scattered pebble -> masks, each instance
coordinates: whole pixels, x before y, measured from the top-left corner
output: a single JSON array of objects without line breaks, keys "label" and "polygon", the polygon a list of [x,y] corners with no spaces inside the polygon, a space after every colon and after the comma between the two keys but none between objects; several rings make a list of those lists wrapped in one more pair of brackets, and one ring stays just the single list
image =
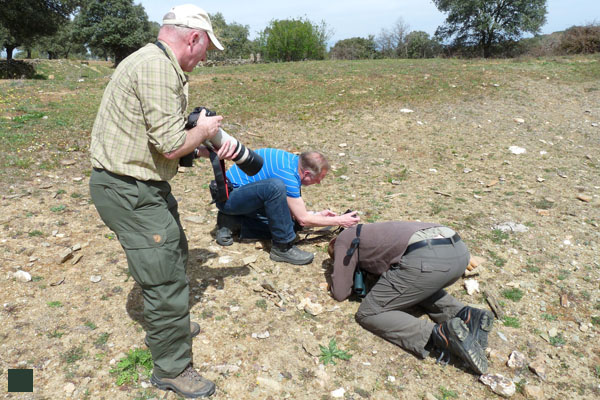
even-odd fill
[{"label": "scattered pebble", "polygon": [[265,332],[256,333],[252,333],[252,338],[259,339],[265,339],[270,337],[270,335],[269,331],[265,331]]},{"label": "scattered pebble", "polygon": [[510,152],[514,154],[522,154],[526,153],[526,149],[518,146],[510,146],[509,149]]},{"label": "scattered pebble", "polygon": [[589,196],[582,194],[581,194],[577,196],[577,199],[583,202],[587,202],[585,203],[591,202],[592,198]]},{"label": "scattered pebble", "polygon": [[90,277],[90,281],[94,283],[97,283],[101,281],[102,279],[102,277],[98,275],[93,275]]},{"label": "scattered pebble", "polygon": [[512,369],[521,369],[525,367],[526,365],[526,356],[522,353],[517,351],[513,351],[511,354],[507,363],[508,367]]},{"label": "scattered pebble", "polygon": [[414,111],[410,109],[404,108],[400,109],[400,112],[403,113],[413,113]]},{"label": "scattered pebble", "polygon": [[232,262],[233,261],[233,257],[231,256],[220,256],[218,260],[219,264],[227,264]]},{"label": "scattered pebble", "polygon": [[521,124],[525,123],[525,120],[522,118],[517,118],[519,117],[515,118],[514,117],[514,122],[518,123],[516,124]]},{"label": "scattered pebble", "polygon": [[516,386],[514,382],[500,374],[488,374],[486,375],[481,375],[479,379],[481,382],[490,387],[493,392],[500,395],[504,397],[510,397],[516,393]]},{"label": "scattered pebble", "polygon": [[15,279],[21,282],[28,282],[32,280],[32,279],[31,275],[27,272],[25,271],[19,270],[14,273],[14,275]]},{"label": "scattered pebble", "polygon": [[335,398],[343,398],[346,392],[344,388],[342,387],[331,392],[331,396]]},{"label": "scattered pebble", "polygon": [[71,396],[73,393],[75,389],[75,385],[73,383],[69,382],[63,388],[66,395],[67,396]]},{"label": "scattered pebble", "polygon": [[464,281],[464,285],[466,290],[469,295],[472,295],[480,292],[479,283],[474,279],[467,279],[465,280]]}]

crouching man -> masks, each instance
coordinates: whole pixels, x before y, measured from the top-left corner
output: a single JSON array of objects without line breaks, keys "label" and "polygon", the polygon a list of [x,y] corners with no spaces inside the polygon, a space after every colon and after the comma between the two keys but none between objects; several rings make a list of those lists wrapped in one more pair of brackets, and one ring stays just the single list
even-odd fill
[{"label": "crouching man", "polygon": [[[463,360],[478,374],[486,373],[488,365],[484,350],[487,346],[487,338],[493,324],[493,315],[490,311],[467,307],[442,289],[457,281],[464,272],[470,261],[469,251],[459,235],[451,229],[438,224],[417,222],[383,222],[356,226],[345,230],[329,244],[329,252],[334,261],[333,271],[328,279],[333,297],[339,301],[345,300],[353,293],[354,277],[357,269],[375,275],[378,279],[365,296],[355,316],[356,320],[362,327],[424,359],[434,350],[441,354],[438,360],[448,361],[451,353]],[[405,311],[416,306],[420,307],[435,322],[415,317]]]}]

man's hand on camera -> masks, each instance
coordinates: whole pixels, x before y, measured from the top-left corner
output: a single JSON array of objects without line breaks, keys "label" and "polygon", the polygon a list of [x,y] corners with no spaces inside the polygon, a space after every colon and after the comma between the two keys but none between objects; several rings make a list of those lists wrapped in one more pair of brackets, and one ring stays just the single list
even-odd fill
[{"label": "man's hand on camera", "polygon": [[239,153],[241,149],[241,146],[237,148],[236,152],[236,147],[233,143],[232,141],[227,141],[222,144],[222,146],[217,150],[217,155],[220,159],[231,160],[238,156]]},{"label": "man's hand on camera", "polygon": [[223,116],[215,116],[207,117],[205,108],[200,113],[196,125],[197,126],[191,129],[200,129],[204,136],[204,138],[202,141],[208,140],[214,137],[217,133],[220,127]]}]

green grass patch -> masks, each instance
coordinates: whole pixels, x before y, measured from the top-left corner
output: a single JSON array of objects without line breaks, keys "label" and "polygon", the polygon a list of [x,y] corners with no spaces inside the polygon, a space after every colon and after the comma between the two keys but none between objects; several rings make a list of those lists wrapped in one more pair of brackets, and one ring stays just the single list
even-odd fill
[{"label": "green grass patch", "polygon": [[90,321],[87,321],[83,324],[91,330],[93,330],[97,329],[97,328],[96,324]]},{"label": "green grass patch", "polygon": [[28,234],[29,237],[38,237],[43,236],[43,232],[38,230],[32,230],[34,231],[30,231]]},{"label": "green grass patch", "polygon": [[503,297],[510,300],[514,302],[516,302],[520,301],[524,294],[524,292],[518,288],[512,288],[510,289],[504,290],[502,293]]},{"label": "green grass patch", "polygon": [[439,386],[438,391],[439,389],[440,395],[435,397],[438,399],[441,400],[447,400],[453,398],[458,398],[458,393],[455,391],[448,389],[443,386]]},{"label": "green grass patch", "polygon": [[110,373],[116,377],[116,384],[120,386],[124,384],[133,384],[138,382],[141,374],[144,377],[149,378],[153,367],[152,355],[148,349],[133,349],[128,352],[126,356],[119,360],[115,368],[111,369]]},{"label": "green grass patch", "polygon": [[509,236],[509,234],[499,229],[493,229],[490,235],[490,238],[493,243],[499,244],[504,243],[504,241],[508,240]]},{"label": "green grass patch", "polygon": [[96,347],[100,347],[106,344],[110,336],[110,333],[101,333],[98,337],[94,342],[94,344]]},{"label": "green grass patch", "polygon": [[63,304],[59,301],[49,301],[51,302],[47,302],[47,305],[52,308],[58,308],[63,307]]},{"label": "green grass patch", "polygon": [[591,322],[593,325],[600,326],[600,317],[598,316],[592,316],[591,318]]},{"label": "green grass patch", "polygon": [[329,343],[327,347],[319,345],[321,351],[320,360],[325,366],[330,363],[335,365],[336,363],[335,359],[345,360],[349,360],[352,356],[351,354],[338,348],[336,343],[335,338],[332,338]]},{"label": "green grass patch", "polygon": [[59,213],[63,212],[66,208],[66,205],[57,205],[59,206],[54,206],[50,208],[50,212],[51,211],[55,213]]},{"label": "green grass patch", "polygon": [[548,321],[556,321],[557,319],[558,318],[554,315],[546,313],[542,313],[544,314],[541,314],[541,318]]},{"label": "green grass patch", "polygon": [[47,337],[50,338],[61,338],[64,334],[64,332],[58,330],[54,330],[54,331],[47,333]]},{"label": "green grass patch", "polygon": [[72,364],[79,360],[83,359],[85,355],[85,352],[82,346],[71,347],[67,352],[61,354],[61,357],[62,361],[68,364]]},{"label": "green grass patch", "polygon": [[509,327],[516,328],[520,328],[520,322],[517,317],[504,316],[503,319],[503,325]]},{"label": "green grass patch", "polygon": [[551,344],[556,347],[561,347],[565,345],[566,343],[566,341],[562,334],[560,333],[555,336],[550,338],[550,344]]},{"label": "green grass patch", "polygon": [[259,309],[266,310],[267,308],[267,303],[265,299],[260,299],[255,302],[256,307],[261,308]]}]

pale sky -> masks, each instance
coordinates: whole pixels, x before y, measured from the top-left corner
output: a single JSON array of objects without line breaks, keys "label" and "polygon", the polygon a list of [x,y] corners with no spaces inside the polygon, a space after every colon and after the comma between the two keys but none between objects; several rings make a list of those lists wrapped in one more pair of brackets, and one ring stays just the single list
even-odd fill
[{"label": "pale sky", "polygon": [[[355,37],[377,36],[384,29],[391,29],[400,16],[409,27],[409,31],[420,30],[433,35],[437,27],[445,21],[445,15],[438,11],[431,0],[308,0],[291,2],[283,0],[223,0],[211,2],[203,0],[194,2],[189,0],[140,0],[150,20],[161,23],[163,15],[173,6],[188,3],[194,4],[213,14],[221,11],[227,23],[235,22],[250,27],[250,39],[256,38],[259,32],[265,29],[272,19],[288,19],[307,18],[314,23],[319,23],[323,20],[333,32],[330,46],[339,40]],[[600,0],[547,0],[547,23],[541,28],[544,34],[564,30],[574,25],[583,25],[594,22],[600,23]]]}]

